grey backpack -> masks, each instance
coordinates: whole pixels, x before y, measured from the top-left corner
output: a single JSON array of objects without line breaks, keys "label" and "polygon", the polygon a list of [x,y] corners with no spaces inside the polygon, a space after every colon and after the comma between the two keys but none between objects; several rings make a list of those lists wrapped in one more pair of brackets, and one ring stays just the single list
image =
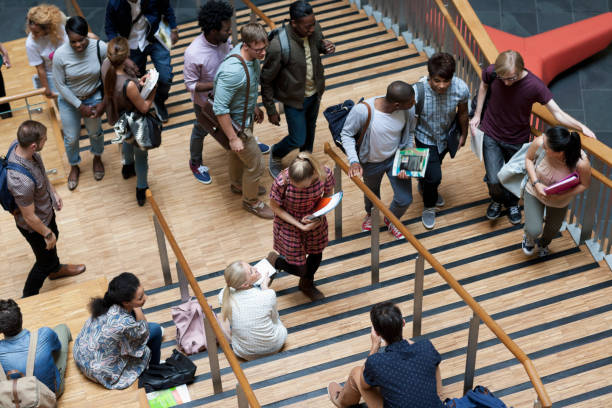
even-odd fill
[{"label": "grey backpack", "polygon": [[0,363],[0,407],[7,408],[52,408],[56,407],[56,396],[48,387],[34,376],[34,365],[38,335],[38,331],[36,330],[30,333],[30,343],[29,345],[25,376],[20,372],[16,370],[12,370],[7,373],[10,376],[20,375],[20,378],[10,379],[5,372]]}]

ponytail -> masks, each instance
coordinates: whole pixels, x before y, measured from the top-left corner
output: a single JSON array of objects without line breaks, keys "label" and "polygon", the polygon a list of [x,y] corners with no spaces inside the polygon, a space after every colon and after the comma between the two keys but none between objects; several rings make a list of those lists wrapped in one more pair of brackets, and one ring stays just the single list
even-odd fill
[{"label": "ponytail", "polygon": [[89,308],[92,318],[95,319],[108,312],[109,308],[114,305],[122,306],[122,302],[128,302],[133,299],[140,284],[138,279],[133,273],[125,272],[112,279],[107,291],[103,297],[92,298],[89,304]]},{"label": "ponytail", "polygon": [[111,62],[104,78],[104,94],[106,103],[109,107],[115,118],[117,114],[117,108],[114,96],[115,96],[115,89],[117,76],[115,67]]},{"label": "ponytail", "polygon": [[546,142],[549,148],[555,152],[563,152],[566,166],[572,171],[575,169],[577,164],[581,157],[581,142],[580,135],[574,131],[568,131],[565,127],[557,126],[548,129],[546,132]]},{"label": "ponytail", "polygon": [[231,321],[232,311],[232,289],[237,289],[241,287],[246,280],[246,272],[243,266],[243,261],[234,261],[224,270],[224,276],[226,283],[222,298],[222,308],[221,313],[223,318]]},{"label": "ponytail", "polygon": [[110,63],[109,68],[104,79],[104,84],[105,102],[109,105],[112,116],[116,117],[118,116],[117,105],[115,99],[115,92],[117,76],[116,71],[117,68],[124,64],[129,55],[130,52],[128,40],[124,37],[118,36],[109,41],[107,48],[107,57]]}]

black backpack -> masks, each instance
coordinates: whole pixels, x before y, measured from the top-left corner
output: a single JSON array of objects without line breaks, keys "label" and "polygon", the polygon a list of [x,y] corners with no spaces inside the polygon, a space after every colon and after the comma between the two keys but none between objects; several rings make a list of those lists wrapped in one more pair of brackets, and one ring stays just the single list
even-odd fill
[{"label": "black backpack", "polygon": [[[345,100],[343,103],[331,106],[324,110],[323,115],[328,122],[330,131],[334,142],[345,154],[346,152],[342,144],[341,133],[348,115],[351,110],[356,104],[351,100]],[[356,150],[359,154],[359,149],[366,131],[368,129],[371,119],[371,108],[362,98],[357,102],[365,104],[368,109],[368,117],[364,127],[362,129],[359,136],[356,141]]]},{"label": "black backpack", "polygon": [[281,61],[282,65],[287,65],[289,61],[290,57],[290,43],[286,26],[283,24],[282,28],[276,28],[268,34],[268,39],[270,43],[274,37],[278,36],[279,38],[281,54]]},{"label": "black backpack", "polygon": [[0,203],[3,209],[14,215],[18,209],[13,196],[8,189],[8,170],[16,171],[25,175],[28,177],[36,184],[36,182],[32,174],[24,167],[16,163],[9,162],[8,158],[18,143],[14,143],[10,147],[5,157],[0,157]]}]

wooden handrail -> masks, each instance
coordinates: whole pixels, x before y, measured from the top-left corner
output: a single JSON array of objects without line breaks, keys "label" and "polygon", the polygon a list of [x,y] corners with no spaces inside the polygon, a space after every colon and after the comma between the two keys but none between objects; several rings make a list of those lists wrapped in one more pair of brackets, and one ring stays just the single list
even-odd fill
[{"label": "wooden handrail", "polygon": [[258,16],[263,20],[270,29],[271,30],[275,29],[276,27],[275,23],[262,11],[254,4],[249,0],[243,0],[243,3],[250,9]]},{"label": "wooden handrail", "polygon": [[8,96],[0,98],[0,104],[12,102],[18,100],[36,96],[40,95],[44,95],[45,91],[45,88],[41,88],[39,89],[38,89],[10,96]]},{"label": "wooden handrail", "polygon": [[233,352],[219,325],[218,324],[214,314],[202,292],[184,256],[173,235],[150,190],[147,188],[146,196],[158,220],[183,272],[189,283],[203,311],[215,334],[216,339],[224,352],[237,380],[245,394],[251,408],[259,408],[260,405],[244,373],[236,356]]},{"label": "wooden handrail", "polygon": [[[402,233],[417,251],[426,260],[473,311],[490,329],[496,336],[519,361],[523,366],[544,408],[549,408],[552,404],[550,399],[536,370],[534,365],[524,352],[517,346],[503,330],[445,268],[419,241],[366,185],[358,176],[349,178],[364,192],[368,198]],[[325,153],[331,157],[341,168],[347,175],[349,168],[345,161],[340,158],[331,147],[327,141],[324,148]]]}]

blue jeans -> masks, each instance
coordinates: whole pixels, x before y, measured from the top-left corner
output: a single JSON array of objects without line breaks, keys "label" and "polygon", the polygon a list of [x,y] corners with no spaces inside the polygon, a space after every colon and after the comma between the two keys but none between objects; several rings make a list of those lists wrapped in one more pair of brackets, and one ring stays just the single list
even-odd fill
[{"label": "blue jeans", "polygon": [[126,165],[134,164],[137,178],[137,188],[143,189],[148,187],[148,151],[136,147],[131,143],[125,141],[122,145],[123,164]]},{"label": "blue jeans", "polygon": [[519,199],[505,188],[500,182],[497,175],[505,163],[507,163],[518,150],[522,147],[522,143],[516,144],[512,144],[499,141],[485,134],[483,135],[483,155],[486,173],[485,178],[489,191],[490,196],[493,201],[503,204],[507,207],[517,206]]},{"label": "blue jeans", "polygon": [[156,70],[158,71],[159,75],[158,85],[155,97],[155,102],[160,103],[164,103],[168,97],[169,92],[173,77],[170,54],[168,50],[160,43],[156,40],[146,46],[143,52],[138,49],[130,49],[130,58],[137,66],[140,72],[140,76],[146,74],[146,66],[147,56],[150,56]]},{"label": "blue jeans", "polygon": [[273,146],[272,151],[272,155],[277,158],[282,158],[297,147],[302,151],[307,151],[312,152],[313,148],[317,118],[319,109],[320,100],[317,92],[315,94],[304,99],[302,110],[284,104],[285,115],[288,127],[289,134],[278,143]]},{"label": "blue jeans", "polygon": [[203,160],[202,158],[204,137],[208,134],[201,124],[203,121],[202,109],[199,105],[194,103],[193,106],[194,112],[196,116],[196,120],[194,122],[190,139],[190,157],[191,163],[197,166],[201,165]]},{"label": "blue jeans", "polygon": [[[71,166],[77,165],[82,161],[79,152],[79,142],[82,116],[80,110],[59,96],[58,100],[58,104],[64,135],[64,144],[68,160]],[[91,153],[97,156],[103,155],[104,147],[104,138],[101,126],[101,118],[83,118],[86,130],[90,140],[90,147]],[[94,95],[81,102],[86,105],[95,105],[101,102],[102,99],[101,94],[98,90]]]},{"label": "blue jeans", "polygon": [[[401,179],[392,175],[392,167],[394,156],[391,157],[382,162],[376,163],[365,163],[361,164],[363,171],[363,178],[365,185],[372,190],[380,199],[380,188],[383,175],[386,173],[394,193],[389,209],[398,219],[401,218],[412,202],[412,186],[411,179]],[[367,214],[371,214],[372,202],[364,195],[365,207]]]},{"label": "blue jeans", "polygon": [[161,349],[162,335],[161,326],[157,323],[151,322],[147,322],[149,330],[149,337],[147,345],[151,351],[151,358],[150,363],[155,364],[159,364],[160,362]]},{"label": "blue jeans", "polygon": [[[48,72],[47,71],[46,76],[50,91],[56,94],[58,94],[53,77],[52,72]],[[34,74],[32,78],[33,84],[35,89],[39,89],[42,88],[42,85],[38,74]]]}]

